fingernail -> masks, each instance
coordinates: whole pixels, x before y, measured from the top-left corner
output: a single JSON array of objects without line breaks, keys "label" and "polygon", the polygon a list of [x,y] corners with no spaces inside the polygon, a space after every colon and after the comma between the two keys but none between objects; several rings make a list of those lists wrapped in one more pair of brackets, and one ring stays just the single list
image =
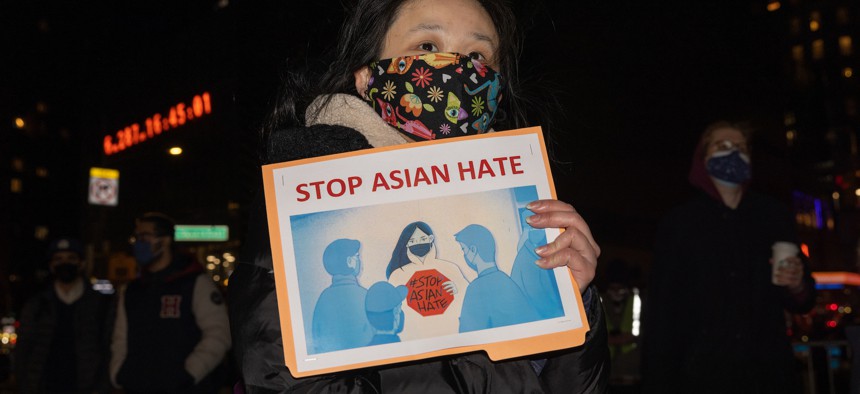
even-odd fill
[{"label": "fingernail", "polygon": [[535,261],[535,263],[536,265],[541,266],[546,263],[546,259],[542,258]]},{"label": "fingernail", "polygon": [[526,217],[526,222],[531,225],[532,224],[537,223],[540,219],[539,215],[533,215]]},{"label": "fingernail", "polygon": [[540,201],[532,201],[526,205],[526,208],[530,210],[533,210],[540,207]]},{"label": "fingernail", "polygon": [[545,245],[538,247],[534,249],[535,253],[540,255],[541,254],[547,250],[547,246]]}]

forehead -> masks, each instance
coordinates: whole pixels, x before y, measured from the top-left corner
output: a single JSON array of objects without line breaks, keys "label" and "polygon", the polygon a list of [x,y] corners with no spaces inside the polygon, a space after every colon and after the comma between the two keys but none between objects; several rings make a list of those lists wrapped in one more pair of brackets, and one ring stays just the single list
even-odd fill
[{"label": "forehead", "polygon": [[137,221],[135,225],[135,232],[140,233],[145,233],[149,232],[154,233],[156,229],[155,224],[155,223],[143,221]]},{"label": "forehead", "polygon": [[744,135],[738,130],[734,128],[720,128],[713,131],[710,138],[710,142],[715,142],[719,141],[728,140],[734,142],[742,142],[746,141]]},{"label": "forehead", "polygon": [[415,33],[416,29],[430,28],[465,39],[473,39],[478,40],[489,39],[496,47],[499,41],[493,21],[482,5],[477,0],[412,0],[404,3],[398,11],[396,18],[390,27],[386,39],[388,40],[411,33]]},{"label": "forehead", "polygon": [[413,233],[410,238],[411,239],[412,239],[423,237],[428,235],[421,230],[421,229],[416,227],[415,231]]},{"label": "forehead", "polygon": [[57,251],[59,252],[55,252],[52,256],[52,260],[74,260],[79,259],[79,257],[77,253],[69,251]]}]

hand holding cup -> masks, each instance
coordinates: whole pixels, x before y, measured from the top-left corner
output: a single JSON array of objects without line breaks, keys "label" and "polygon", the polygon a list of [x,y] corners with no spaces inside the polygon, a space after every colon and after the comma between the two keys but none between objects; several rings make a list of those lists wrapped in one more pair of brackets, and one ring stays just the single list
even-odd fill
[{"label": "hand holding cup", "polygon": [[788,242],[776,242],[773,246],[773,255],[771,260],[772,268],[772,284],[780,286],[784,286],[795,292],[802,290],[802,279],[803,269],[801,259],[796,255],[800,252],[798,248],[795,244]]}]

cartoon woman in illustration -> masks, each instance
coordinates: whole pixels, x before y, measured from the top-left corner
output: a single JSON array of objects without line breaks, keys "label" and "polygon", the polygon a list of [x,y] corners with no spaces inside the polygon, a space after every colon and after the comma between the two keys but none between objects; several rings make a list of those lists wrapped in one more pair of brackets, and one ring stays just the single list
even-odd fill
[{"label": "cartoon woman in illustration", "polygon": [[[386,269],[386,276],[391,284],[395,286],[403,285],[409,287],[413,277],[418,278],[435,270],[447,279],[443,284],[443,289],[453,296],[453,300],[442,313],[430,315],[420,313],[407,304],[403,308],[406,318],[405,326],[401,336],[402,340],[416,339],[458,333],[459,319],[464,293],[470,281],[462,269],[454,263],[438,258],[434,234],[429,224],[419,221],[408,224],[403,230],[392,253],[392,257]],[[427,294],[410,290],[406,300],[415,300]]]}]

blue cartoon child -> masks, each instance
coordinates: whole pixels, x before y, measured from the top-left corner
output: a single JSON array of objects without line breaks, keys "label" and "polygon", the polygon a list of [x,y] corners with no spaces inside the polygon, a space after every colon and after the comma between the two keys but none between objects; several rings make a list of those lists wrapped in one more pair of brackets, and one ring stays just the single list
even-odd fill
[{"label": "blue cartoon child", "polygon": [[498,269],[495,259],[496,247],[494,237],[488,229],[480,225],[472,224],[455,234],[455,239],[461,247],[465,261],[479,275],[467,287],[460,318],[459,331],[466,332],[523,323],[538,320],[539,316],[520,289],[508,275]]},{"label": "blue cartoon child", "polygon": [[358,240],[344,239],[337,239],[327,246],[323,254],[324,269],[332,276],[332,284],[322,292],[315,306],[312,324],[312,339],[311,354],[315,354],[364,346],[371,340],[373,332],[365,313],[365,301],[367,290],[358,283],[358,278],[362,268],[360,253],[361,244]]},{"label": "blue cartoon child", "polygon": [[367,318],[374,330],[374,335],[368,345],[375,345],[400,342],[399,333],[403,331],[405,319],[404,313],[402,309],[402,304],[407,295],[408,291],[405,286],[393,286],[387,282],[381,281],[371,286],[368,290],[365,300],[365,310]]}]

